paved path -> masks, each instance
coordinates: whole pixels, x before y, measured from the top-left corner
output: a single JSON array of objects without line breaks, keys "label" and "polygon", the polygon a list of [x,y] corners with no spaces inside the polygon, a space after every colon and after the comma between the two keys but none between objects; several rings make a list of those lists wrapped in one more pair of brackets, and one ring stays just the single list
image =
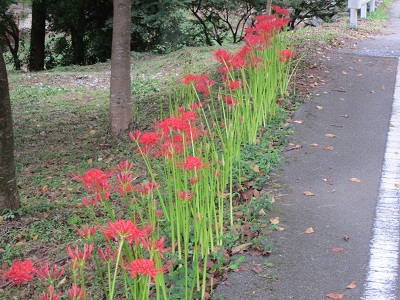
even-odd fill
[{"label": "paved path", "polygon": [[[295,145],[302,145],[300,149],[284,152],[284,163],[267,184],[267,188],[278,189],[282,195],[275,202],[275,214],[280,217],[280,225],[286,229],[271,236],[275,245],[272,255],[268,257],[246,257],[246,265],[250,270],[230,274],[227,284],[218,286],[214,299],[235,299],[283,300],[287,299],[310,300],[328,299],[327,294],[344,294],[344,299],[386,300],[400,299],[399,253],[400,231],[400,189],[395,186],[400,180],[400,71],[399,59],[400,53],[400,0],[395,0],[391,9],[392,15],[384,34],[331,54],[324,61],[324,85],[320,86],[311,100],[307,100],[292,118],[302,123],[296,123],[296,132],[291,141]],[[263,271],[257,274],[251,268],[262,267]],[[355,288],[346,289],[352,282],[356,282]],[[314,233],[304,233],[308,228],[312,228]],[[315,196],[307,196],[303,192],[312,192]]]}]

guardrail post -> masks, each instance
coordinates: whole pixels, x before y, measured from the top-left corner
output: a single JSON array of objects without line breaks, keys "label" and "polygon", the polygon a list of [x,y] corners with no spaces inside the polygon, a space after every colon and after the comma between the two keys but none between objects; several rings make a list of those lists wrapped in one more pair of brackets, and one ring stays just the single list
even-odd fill
[{"label": "guardrail post", "polygon": [[357,19],[358,11],[359,10],[351,8],[353,9],[350,9],[350,27],[352,28],[356,28],[357,26]]},{"label": "guardrail post", "polygon": [[363,4],[365,5],[362,5],[361,10],[361,19],[366,19],[367,15],[367,4]]}]

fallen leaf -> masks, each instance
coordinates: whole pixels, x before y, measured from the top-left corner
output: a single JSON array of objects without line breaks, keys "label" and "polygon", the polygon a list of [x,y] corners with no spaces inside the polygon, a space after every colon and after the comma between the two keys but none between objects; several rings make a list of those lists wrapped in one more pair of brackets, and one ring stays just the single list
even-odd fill
[{"label": "fallen leaf", "polygon": [[278,227],[276,230],[278,231],[282,231],[286,229],[282,227]]},{"label": "fallen leaf", "polygon": [[345,114],[344,115],[340,115],[340,117],[349,118],[349,115]]},{"label": "fallen leaf", "polygon": [[44,191],[48,190],[48,185],[46,185],[42,187],[42,191]]},{"label": "fallen leaf", "polygon": [[331,151],[335,148],[332,146],[326,146],[321,149],[326,150],[327,150]]},{"label": "fallen leaf", "polygon": [[345,288],[349,289],[353,289],[357,287],[357,285],[356,281],[354,281]]},{"label": "fallen leaf", "polygon": [[322,110],[323,108],[323,106],[316,106],[317,109]]},{"label": "fallen leaf", "polygon": [[87,161],[88,164],[92,164],[93,160],[92,158],[89,158]]},{"label": "fallen leaf", "polygon": [[344,250],[344,248],[332,248],[331,251],[334,252],[343,252]]},{"label": "fallen leaf", "polygon": [[263,271],[263,268],[259,265],[257,266],[251,270],[258,274]]},{"label": "fallen leaf", "polygon": [[309,234],[310,234],[314,233],[314,229],[311,227],[309,227],[309,229],[308,227],[304,233]]},{"label": "fallen leaf", "polygon": [[374,94],[375,92],[376,91],[372,90],[369,92]]},{"label": "fallen leaf", "polygon": [[257,166],[256,164],[253,168],[254,172],[259,173],[260,171],[258,164]]},{"label": "fallen leaf", "polygon": [[342,71],[342,74],[346,75],[347,73],[348,72]]},{"label": "fallen leaf", "polygon": [[314,144],[310,144],[310,146],[314,147],[318,147],[320,145],[316,143],[312,143]]},{"label": "fallen leaf", "polygon": [[256,189],[254,189],[253,193],[254,197],[258,198],[260,195],[260,191],[259,191]]},{"label": "fallen leaf", "polygon": [[363,74],[359,73],[361,74],[358,74],[355,76],[359,77],[363,76]]},{"label": "fallen leaf", "polygon": [[309,191],[306,191],[302,193],[305,195],[308,196],[315,196],[315,194]]},{"label": "fallen leaf", "polygon": [[361,182],[362,182],[362,180],[355,178],[350,178],[349,181],[358,183]]},{"label": "fallen leaf", "polygon": [[36,235],[31,238],[35,241],[38,239],[39,235]]},{"label": "fallen leaf", "polygon": [[302,124],[303,122],[303,120],[294,120],[293,122],[295,123]]},{"label": "fallen leaf", "polygon": [[270,223],[273,225],[279,224],[279,217],[274,217],[270,219]]},{"label": "fallen leaf", "polygon": [[395,187],[400,188],[400,184],[399,183],[394,185],[397,186]]},{"label": "fallen leaf", "polygon": [[267,213],[263,210],[265,209],[261,209],[258,213],[259,216],[265,215]]},{"label": "fallen leaf", "polygon": [[247,243],[234,247],[231,249],[232,255],[235,254],[242,252],[250,247],[253,243]]},{"label": "fallen leaf", "polygon": [[334,299],[343,299],[345,295],[343,294],[339,294],[332,293],[325,295],[329,298]]},{"label": "fallen leaf", "polygon": [[382,84],[381,90],[385,90],[385,86],[383,85]]},{"label": "fallen leaf", "polygon": [[90,129],[89,134],[92,135],[96,134],[96,130],[91,130]]},{"label": "fallen leaf", "polygon": [[331,134],[327,133],[329,134],[325,134],[325,137],[334,138],[337,136],[335,134]]},{"label": "fallen leaf", "polygon": [[3,222],[4,219],[3,216],[0,216],[0,223]]}]

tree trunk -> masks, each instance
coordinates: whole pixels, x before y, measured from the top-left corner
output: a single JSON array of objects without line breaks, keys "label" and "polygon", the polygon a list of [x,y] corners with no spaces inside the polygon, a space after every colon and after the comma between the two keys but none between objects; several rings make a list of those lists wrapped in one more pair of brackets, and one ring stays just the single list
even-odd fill
[{"label": "tree trunk", "polygon": [[272,14],[271,13],[272,0],[267,0],[266,9],[266,14],[268,15]]},{"label": "tree trunk", "polygon": [[113,0],[114,7],[113,22],[112,48],[111,63],[110,96],[110,112],[111,132],[114,137],[121,134],[128,129],[133,119],[131,92],[130,61],[130,42],[131,20],[131,0]]},{"label": "tree trunk", "polygon": [[85,44],[84,39],[81,33],[78,29],[73,28],[70,30],[71,34],[71,38],[72,46],[73,50],[74,64],[80,65],[84,65],[86,64],[85,59]]},{"label": "tree trunk", "polygon": [[32,5],[32,18],[31,39],[30,46],[29,69],[31,71],[39,71],[44,69],[45,49],[45,38],[46,28],[45,24],[46,16],[46,0],[33,0]]},{"label": "tree trunk", "polygon": [[20,206],[17,187],[14,156],[14,148],[13,129],[11,107],[9,93],[9,89],[6,68],[1,47],[0,48],[0,212],[6,208],[14,210],[19,208]]}]

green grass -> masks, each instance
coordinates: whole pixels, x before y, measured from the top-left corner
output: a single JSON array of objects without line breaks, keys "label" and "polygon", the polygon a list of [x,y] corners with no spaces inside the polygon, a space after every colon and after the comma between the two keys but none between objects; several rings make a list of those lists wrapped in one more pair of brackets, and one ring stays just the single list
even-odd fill
[{"label": "green grass", "polygon": [[372,20],[381,21],[386,21],[390,15],[389,10],[388,12],[388,7],[392,4],[392,0],[384,0],[381,4],[381,5],[377,7],[374,11],[368,14],[367,18]]}]

